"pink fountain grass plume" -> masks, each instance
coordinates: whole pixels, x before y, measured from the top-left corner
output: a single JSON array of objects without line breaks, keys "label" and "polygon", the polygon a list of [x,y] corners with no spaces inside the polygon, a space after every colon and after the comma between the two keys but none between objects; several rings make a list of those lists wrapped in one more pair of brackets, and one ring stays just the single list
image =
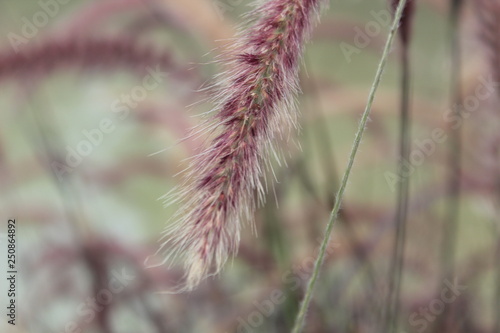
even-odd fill
[{"label": "pink fountain grass plume", "polygon": [[166,196],[167,203],[176,202],[182,206],[173,217],[173,222],[164,231],[163,243],[158,252],[166,255],[164,262],[169,262],[176,256],[184,262],[185,275],[180,291],[191,290],[207,277],[219,273],[229,256],[237,252],[242,222],[252,220],[256,204],[264,201],[265,187],[261,181],[266,170],[270,165],[270,155],[276,155],[273,147],[276,140],[282,136],[283,130],[292,128],[296,123],[297,116],[294,99],[299,90],[298,71],[304,44],[309,35],[312,23],[317,15],[322,0],[270,0],[259,5],[249,15],[249,28],[242,30],[224,60],[224,65],[229,65],[230,70],[222,75],[216,87],[214,116],[204,124],[201,131],[210,133],[212,139],[200,153],[194,157],[184,175],[184,184]]}]

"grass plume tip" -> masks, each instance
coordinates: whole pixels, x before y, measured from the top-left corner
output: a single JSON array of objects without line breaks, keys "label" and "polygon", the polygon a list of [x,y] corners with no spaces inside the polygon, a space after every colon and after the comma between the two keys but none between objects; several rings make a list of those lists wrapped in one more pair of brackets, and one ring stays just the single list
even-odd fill
[{"label": "grass plume tip", "polygon": [[180,207],[165,230],[157,254],[161,255],[164,263],[171,263],[174,258],[180,259],[184,266],[184,278],[176,290],[189,292],[207,277],[219,273],[229,257],[236,254],[239,244],[242,222],[252,222],[255,207],[264,200],[266,189],[263,180],[270,165],[270,157],[278,155],[274,150],[278,138],[282,137],[283,131],[296,127],[297,117],[295,98],[299,91],[298,72],[304,44],[316,19],[323,0],[268,0],[257,5],[247,16],[247,21],[222,60],[229,70],[218,77],[212,98],[215,106],[208,120],[195,132],[208,134],[210,138],[199,154],[193,157],[183,176],[183,183],[166,197],[166,203],[177,203]]}]

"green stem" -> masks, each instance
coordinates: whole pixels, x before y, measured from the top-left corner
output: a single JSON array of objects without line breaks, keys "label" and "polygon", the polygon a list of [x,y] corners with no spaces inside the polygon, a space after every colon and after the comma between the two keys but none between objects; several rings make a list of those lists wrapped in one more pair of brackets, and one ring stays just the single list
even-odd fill
[{"label": "green stem", "polygon": [[410,179],[404,175],[404,161],[409,160],[411,141],[410,97],[410,73],[409,50],[409,44],[402,44],[402,73],[400,122],[400,148],[398,168],[398,174],[400,181],[397,193],[397,202],[395,240],[389,274],[389,294],[386,306],[386,318],[384,331],[391,333],[395,331],[398,325],[399,305],[399,301],[401,289],[406,237],[406,231],[408,220],[409,187]]},{"label": "green stem", "polygon": [[[444,218],[441,255],[442,276],[439,284],[448,279],[449,280],[455,276],[455,268],[457,241],[459,230],[459,219],[461,195],[461,188],[460,181],[462,166],[462,130],[459,126],[457,129],[450,128],[449,154],[447,164],[449,175],[447,187],[448,201]],[[462,110],[460,105],[462,100],[461,69],[462,57],[460,46],[460,15],[464,1],[456,0],[452,0],[451,5],[449,29],[450,36],[451,68],[451,78],[450,103],[454,115],[461,118]],[[452,307],[447,307],[436,323],[436,327],[443,327],[450,318]]]},{"label": "green stem", "polygon": [[313,295],[314,290],[321,267],[323,263],[327,247],[330,240],[331,233],[339,212],[343,197],[352,169],[369,117],[375,96],[381,81],[382,75],[386,66],[388,58],[395,36],[397,32],[404,8],[408,0],[401,0],[395,13],[394,18],[378,67],[372,87],[369,94],[367,104],[361,119],[356,135],[350,155],[347,167],[342,178],[341,184],[336,196],[336,201],[328,222],[325,233],[318,256],[315,262],[314,269],[307,286],[307,288],[293,327],[292,333],[300,333],[304,325],[306,313]]}]

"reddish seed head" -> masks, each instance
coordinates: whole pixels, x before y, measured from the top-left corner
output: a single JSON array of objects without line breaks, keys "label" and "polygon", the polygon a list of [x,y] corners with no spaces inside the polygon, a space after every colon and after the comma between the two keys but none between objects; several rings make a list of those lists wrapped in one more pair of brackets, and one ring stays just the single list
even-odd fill
[{"label": "reddish seed head", "polygon": [[165,232],[165,241],[160,250],[164,251],[168,260],[173,254],[182,256],[186,272],[185,290],[192,289],[209,274],[219,272],[229,255],[236,253],[242,221],[251,220],[256,203],[254,198],[257,191],[260,198],[264,198],[264,188],[260,181],[264,167],[268,165],[268,154],[272,149],[274,137],[285,127],[291,127],[296,119],[293,100],[298,90],[298,65],[304,42],[309,32],[312,21],[322,0],[269,0],[255,9],[251,16],[257,18],[253,23],[237,40],[228,60],[234,67],[219,85],[219,91],[214,99],[216,103],[214,122],[207,127],[207,131],[214,134],[214,138],[202,152],[194,158],[185,178],[185,184],[171,197],[172,201],[182,203],[181,207],[175,216],[175,221]]}]

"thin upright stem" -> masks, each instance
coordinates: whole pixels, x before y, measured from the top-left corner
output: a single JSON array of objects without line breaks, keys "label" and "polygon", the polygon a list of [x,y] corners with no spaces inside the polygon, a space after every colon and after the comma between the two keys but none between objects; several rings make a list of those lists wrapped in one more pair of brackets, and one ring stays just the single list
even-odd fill
[{"label": "thin upright stem", "polygon": [[401,0],[395,13],[394,18],[378,67],[368,98],[367,104],[361,119],[350,154],[348,164],[341,181],[339,189],[336,196],[336,201],[328,222],[318,256],[315,262],[313,272],[308,283],[304,298],[300,306],[292,333],[300,333],[303,328],[308,307],[311,301],[319,273],[324,260],[327,247],[330,240],[332,230],[339,212],[344,194],[352,169],[370,114],[375,96],[381,81],[382,75],[385,69],[390,51],[392,47],[395,36],[397,32],[404,8],[408,0]]},{"label": "thin upright stem", "polygon": [[[449,176],[447,188],[448,198],[448,203],[444,221],[442,246],[441,251],[441,265],[442,269],[440,285],[444,280],[452,278],[455,270],[455,263],[456,241],[459,227],[458,220],[460,205],[460,181],[461,167],[462,145],[462,129],[459,127],[455,129],[451,129],[448,163]],[[462,98],[461,75],[461,57],[459,35],[459,17],[462,1],[460,0],[452,0],[450,15],[450,31],[451,77],[451,90],[450,101],[454,115],[461,116],[461,110],[460,106]],[[444,325],[449,314],[450,309],[446,309],[438,325]]]},{"label": "thin upright stem", "polygon": [[389,273],[389,284],[386,311],[385,331],[392,332],[397,328],[397,324],[399,311],[399,300],[402,281],[402,275],[404,264],[404,250],[406,239],[406,229],[408,217],[409,185],[410,181],[409,177],[405,177],[404,170],[404,162],[409,159],[411,140],[410,96],[410,73],[408,45],[406,44],[402,46],[401,61],[402,72],[401,81],[400,132],[400,139],[398,171],[399,181],[397,196],[396,226],[395,237],[395,241]]},{"label": "thin upright stem", "polygon": [[[353,246],[358,268],[351,273],[352,276],[366,272],[368,282],[368,286],[374,289],[376,288],[376,278],[375,269],[368,253],[356,234],[353,226],[353,222],[349,215],[345,211],[339,215],[339,223],[343,223],[349,243]],[[322,164],[325,174],[327,187],[337,188],[340,180],[340,176],[335,165],[334,153],[330,144],[331,140],[331,136],[328,127],[328,116],[323,112],[323,117],[317,123],[317,128],[316,143],[321,150]],[[307,82],[311,84],[303,89],[310,89],[311,95],[314,95],[310,102],[314,103],[314,108],[323,111],[320,104],[319,84],[312,76]],[[346,277],[346,283],[338,286],[339,293],[334,306],[341,303],[350,283],[355,279]],[[328,190],[326,194],[326,206],[331,208],[335,203],[335,193]],[[376,303],[377,295],[374,293],[369,295],[368,301],[372,306],[376,307]],[[306,66],[308,63],[308,58],[306,57]],[[320,205],[323,202],[319,201]]]},{"label": "thin upright stem", "polygon": [[[442,264],[446,275],[452,272],[453,258],[455,251],[455,242],[457,227],[457,220],[459,204],[460,185],[461,159],[461,130],[458,128],[453,130],[451,134],[449,164],[450,175],[448,187],[448,192],[450,196],[450,201],[445,222],[445,227]],[[458,19],[459,11],[459,5],[453,4],[450,16],[451,51],[452,59],[451,86],[451,106],[458,105],[452,109],[459,116],[461,111],[459,106],[461,99],[461,86],[460,82],[461,70],[460,72],[461,61],[458,29],[459,29]]]}]

